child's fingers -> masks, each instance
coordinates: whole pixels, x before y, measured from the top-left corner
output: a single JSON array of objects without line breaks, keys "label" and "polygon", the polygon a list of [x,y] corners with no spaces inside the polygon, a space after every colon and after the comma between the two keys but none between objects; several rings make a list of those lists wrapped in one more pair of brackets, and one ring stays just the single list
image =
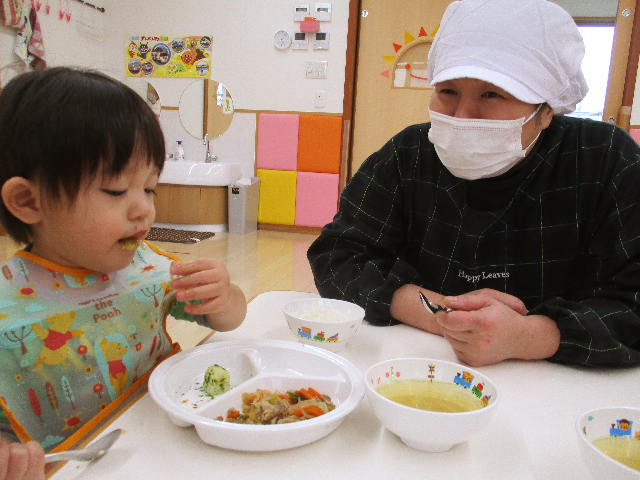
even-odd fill
[{"label": "child's fingers", "polygon": [[181,290],[176,295],[177,300],[182,301],[188,301],[199,300],[203,302],[220,297],[223,297],[229,293],[230,287],[230,281],[221,280],[202,284],[198,284],[195,286]]},{"label": "child's fingers", "polygon": [[179,273],[180,277],[172,280],[171,285],[175,290],[186,289],[201,285],[211,284],[218,282],[229,282],[229,273],[221,262],[215,263],[207,266],[211,267],[201,270],[189,268],[184,272],[188,271],[190,273]]},{"label": "child's fingers", "polygon": [[171,264],[170,271],[172,275],[186,276],[200,271],[218,268],[223,265],[221,261],[209,258],[204,258],[186,262],[175,261]]},{"label": "child's fingers", "polygon": [[7,467],[6,478],[7,480],[24,479],[28,464],[29,455],[28,451],[24,445],[16,443],[9,444],[10,451],[9,456],[9,461]]},{"label": "child's fingers", "polygon": [[230,286],[230,277],[226,271],[216,270],[208,270],[203,272],[199,272],[188,276],[173,280],[171,285],[174,290],[179,290],[183,293],[189,292],[190,296],[181,295],[177,296],[179,300],[196,299],[200,299],[215,295],[215,291],[212,290],[212,295],[207,295],[201,287],[209,287],[214,290]]},{"label": "child's fingers", "polygon": [[44,465],[44,451],[39,443],[32,441],[26,444],[14,443],[8,442],[5,438],[0,435],[0,480],[45,480]]},{"label": "child's fingers", "polygon": [[228,305],[227,304],[227,296],[219,296],[214,298],[205,299],[199,304],[187,304],[184,308],[185,312],[196,315],[203,315],[217,313],[226,309]]},{"label": "child's fingers", "polygon": [[0,479],[7,479],[7,470],[8,468],[11,449],[9,443],[5,442],[5,441],[0,435]]},{"label": "child's fingers", "polygon": [[44,480],[45,476],[44,471],[44,451],[39,443],[33,441],[27,443],[25,446],[29,453],[29,460],[27,470],[25,474],[25,479],[32,480]]}]

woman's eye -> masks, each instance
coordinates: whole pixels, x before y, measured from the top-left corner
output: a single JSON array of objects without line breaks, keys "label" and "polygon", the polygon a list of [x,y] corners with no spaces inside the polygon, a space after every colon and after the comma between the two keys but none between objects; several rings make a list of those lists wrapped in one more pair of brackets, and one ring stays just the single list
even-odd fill
[{"label": "woman's eye", "polygon": [[109,190],[105,189],[104,192],[111,196],[118,197],[124,195],[126,192],[126,190]]},{"label": "woman's eye", "polygon": [[444,88],[438,91],[438,93],[442,94],[451,95],[456,94],[456,91],[453,89],[448,88]]},{"label": "woman's eye", "polygon": [[489,91],[482,94],[487,98],[497,98],[502,96],[497,92],[493,91]]},{"label": "woman's eye", "polygon": [[146,193],[156,195],[156,193],[155,189],[149,188],[147,189],[145,189],[145,191]]}]

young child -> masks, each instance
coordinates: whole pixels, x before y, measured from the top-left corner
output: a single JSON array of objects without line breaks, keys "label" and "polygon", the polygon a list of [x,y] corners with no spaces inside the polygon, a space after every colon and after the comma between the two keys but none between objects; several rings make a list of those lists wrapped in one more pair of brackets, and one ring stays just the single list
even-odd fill
[{"label": "young child", "polygon": [[[99,73],[61,67],[25,74],[10,80],[0,95],[0,221],[12,239],[27,246],[1,266],[0,284],[0,404],[20,441],[38,441],[45,450],[67,448],[146,380],[152,368],[175,350],[165,331],[166,314],[210,325],[214,330],[227,331],[240,326],[246,314],[246,299],[238,286],[231,284],[228,272],[219,260],[201,259],[184,263],[143,241],[154,220],[154,190],[165,161],[164,138],[156,117],[141,97],[127,86]],[[0,457],[41,460],[38,448],[0,444]]]}]

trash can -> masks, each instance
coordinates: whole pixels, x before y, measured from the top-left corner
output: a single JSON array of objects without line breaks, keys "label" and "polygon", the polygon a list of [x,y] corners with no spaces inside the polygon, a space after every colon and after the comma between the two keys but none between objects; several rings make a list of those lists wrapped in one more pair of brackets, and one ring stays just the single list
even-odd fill
[{"label": "trash can", "polygon": [[[259,199],[260,178],[256,177],[247,177],[229,185],[228,190],[228,210],[229,234],[245,234],[257,230],[257,223]],[[247,178],[252,183],[246,184]]]}]

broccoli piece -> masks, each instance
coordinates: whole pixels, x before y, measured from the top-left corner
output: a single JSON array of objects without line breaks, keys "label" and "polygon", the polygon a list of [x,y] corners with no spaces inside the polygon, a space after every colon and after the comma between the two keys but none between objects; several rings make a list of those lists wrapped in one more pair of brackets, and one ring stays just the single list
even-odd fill
[{"label": "broccoli piece", "polygon": [[208,396],[214,397],[223,393],[230,389],[230,376],[228,371],[224,368],[216,364],[208,368],[205,374],[202,389]]}]

